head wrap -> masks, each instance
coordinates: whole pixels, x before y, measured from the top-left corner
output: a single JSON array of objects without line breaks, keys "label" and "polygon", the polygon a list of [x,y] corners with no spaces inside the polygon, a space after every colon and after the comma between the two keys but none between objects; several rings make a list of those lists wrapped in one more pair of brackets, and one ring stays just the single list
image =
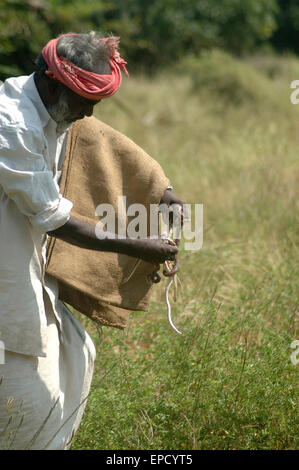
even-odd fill
[{"label": "head wrap", "polygon": [[[46,73],[49,77],[58,81],[65,85],[77,94],[85,98],[97,101],[111,96],[117,91],[121,84],[122,78],[121,69],[128,75],[127,70],[125,66],[126,62],[121,58],[117,50],[119,38],[112,37],[99,39],[95,41],[103,41],[107,43],[108,50],[110,51],[110,60],[111,74],[99,74],[87,71],[77,66],[64,57],[58,57],[57,52],[57,44],[62,35],[57,38],[50,40],[43,49],[42,54],[48,66]],[[74,35],[72,34],[67,34],[62,36]]]}]

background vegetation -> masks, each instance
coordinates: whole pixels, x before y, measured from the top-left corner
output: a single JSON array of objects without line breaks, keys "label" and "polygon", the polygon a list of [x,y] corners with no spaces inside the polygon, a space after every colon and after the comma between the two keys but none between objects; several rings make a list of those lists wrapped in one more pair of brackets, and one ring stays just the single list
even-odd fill
[{"label": "background vegetation", "polygon": [[203,54],[202,59],[183,61],[171,74],[165,70],[153,79],[139,76],[125,80],[117,99],[127,104],[121,109],[117,100],[107,100],[99,105],[95,115],[135,140],[160,162],[173,183],[176,192],[188,202],[204,203],[204,246],[199,252],[180,251],[179,296],[176,304],[172,301],[174,322],[184,335],[178,336],[168,324],[164,296],[165,281],[156,286],[149,313],[132,313],[125,332],[104,327],[101,341],[95,327],[78,314],[92,335],[99,351],[92,389],[83,422],[73,445],[74,449],[298,449],[298,366],[291,363],[291,342],[298,338],[299,219],[298,196],[299,171],[298,158],[298,107],[290,103],[289,83],[299,72],[299,60],[290,57],[256,56],[246,60],[234,58],[218,49]]},{"label": "background vegetation", "polygon": [[[204,244],[201,251],[193,253],[180,248],[179,299],[173,306],[173,320],[184,335],[178,336],[168,325],[164,297],[165,281],[155,287],[150,313],[133,313],[126,331],[103,328],[102,336],[93,324],[76,312],[94,339],[98,352],[92,388],[83,421],[73,444],[73,449],[298,449],[298,380],[299,364],[293,365],[290,359],[292,341],[299,338],[298,326],[299,228],[298,195],[299,172],[298,159],[298,107],[290,103],[290,82],[299,78],[298,41],[299,10],[294,0],[128,0],[88,1],[0,0],[0,78],[33,71],[33,62],[43,44],[51,37],[66,31],[84,31],[92,28],[121,35],[121,53],[128,61],[131,78],[125,79],[118,95],[98,105],[96,116],[130,137],[160,162],[178,194],[187,202],[204,204]],[[277,55],[288,50],[294,54]]]},{"label": "background vegetation", "polygon": [[153,73],[158,68],[175,62],[186,55],[200,55],[204,50],[219,47],[233,54],[242,55],[251,53],[258,48],[268,46],[280,51],[288,50],[298,52],[299,7],[295,0],[125,0],[0,0],[0,80],[15,74],[30,73],[33,69],[33,63],[44,44],[51,38],[68,31],[83,32],[92,29],[121,36],[121,44],[122,54],[128,61],[131,72],[142,68]]}]

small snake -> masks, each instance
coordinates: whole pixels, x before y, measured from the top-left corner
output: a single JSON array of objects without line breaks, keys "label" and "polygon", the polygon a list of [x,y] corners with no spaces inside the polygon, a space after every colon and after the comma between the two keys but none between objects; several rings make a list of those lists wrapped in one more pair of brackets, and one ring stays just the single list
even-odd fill
[{"label": "small snake", "polygon": [[[172,327],[179,335],[183,333],[177,329],[172,320],[171,315],[171,306],[169,300],[169,291],[173,282],[174,284],[174,301],[176,301],[177,287],[177,278],[176,274],[178,270],[178,264],[177,257],[176,255],[173,263],[167,260],[164,263],[164,268],[163,272],[164,276],[169,277],[169,280],[166,286],[165,291],[165,297],[167,308],[168,318],[169,322]],[[166,241],[173,246],[178,246],[173,240],[169,238],[165,238]]]},{"label": "small snake", "polygon": [[[177,329],[172,320],[171,315],[171,306],[169,300],[169,291],[173,282],[174,284],[174,301],[176,301],[177,285],[177,278],[176,274],[178,270],[178,263],[177,256],[176,254],[174,260],[165,260],[163,264],[163,275],[170,278],[168,282],[165,289],[165,302],[166,300],[168,318],[169,322],[172,327],[179,335],[183,333]],[[161,230],[162,220],[160,216],[160,228],[161,238],[168,244],[174,246],[178,246],[179,242],[178,238],[175,242],[170,236],[170,232],[174,229],[169,230],[168,226],[166,231]],[[158,271],[160,267],[159,264],[155,270],[148,277],[150,281],[154,283],[158,283],[161,281],[161,277]],[[123,282],[123,284],[127,282],[132,276],[141,262],[140,258],[136,262],[131,273],[129,275]],[[180,206],[175,209],[178,211],[177,215],[181,220],[182,209]]]},{"label": "small snake", "polygon": [[[163,264],[163,275],[170,278],[168,282],[165,289],[165,302],[166,300],[168,318],[169,322],[172,327],[179,335],[183,333],[177,329],[172,320],[171,315],[171,306],[169,300],[169,291],[173,282],[174,284],[174,301],[176,301],[177,287],[177,279],[176,275],[178,268],[177,254],[174,261],[169,260],[165,260]],[[158,264],[158,268],[154,272],[149,275],[149,279],[154,283],[158,283],[162,280],[158,270],[160,266]],[[125,278],[122,284],[124,284],[129,281],[135,272],[142,260],[138,259],[135,264],[132,271],[127,278]],[[172,239],[167,237],[163,237],[166,243],[170,244],[173,246],[178,246]]]}]

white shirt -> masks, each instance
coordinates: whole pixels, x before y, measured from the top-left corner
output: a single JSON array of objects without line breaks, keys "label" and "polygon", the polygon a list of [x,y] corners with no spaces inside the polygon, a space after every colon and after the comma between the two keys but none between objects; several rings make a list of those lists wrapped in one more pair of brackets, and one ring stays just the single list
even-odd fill
[{"label": "white shirt", "polygon": [[66,132],[59,137],[56,133],[56,124],[47,111],[36,88],[33,75],[7,79],[0,88],[0,338],[7,350],[35,356],[45,356],[45,337],[44,333],[47,322],[45,311],[44,296],[48,294],[54,313],[57,296],[57,287],[52,279],[45,283],[46,232],[53,230],[65,224],[70,216],[72,203],[60,195],[58,183],[60,158],[66,138]]}]

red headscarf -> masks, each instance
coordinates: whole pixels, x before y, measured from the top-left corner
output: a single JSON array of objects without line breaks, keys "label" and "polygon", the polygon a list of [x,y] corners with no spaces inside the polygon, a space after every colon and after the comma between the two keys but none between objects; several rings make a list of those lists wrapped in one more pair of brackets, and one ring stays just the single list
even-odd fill
[{"label": "red headscarf", "polygon": [[[42,54],[48,66],[46,73],[49,77],[58,81],[65,85],[77,94],[85,98],[97,101],[111,96],[117,91],[121,84],[122,78],[121,69],[128,75],[127,70],[125,66],[126,62],[120,57],[117,50],[119,38],[112,37],[110,38],[97,39],[97,41],[105,41],[111,53],[110,60],[111,74],[106,74],[102,75],[91,72],[78,67],[64,57],[58,57],[56,49],[57,43],[62,36],[58,38],[50,40],[42,50]],[[72,35],[74,34],[68,34],[63,36]]]}]

